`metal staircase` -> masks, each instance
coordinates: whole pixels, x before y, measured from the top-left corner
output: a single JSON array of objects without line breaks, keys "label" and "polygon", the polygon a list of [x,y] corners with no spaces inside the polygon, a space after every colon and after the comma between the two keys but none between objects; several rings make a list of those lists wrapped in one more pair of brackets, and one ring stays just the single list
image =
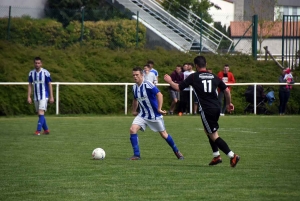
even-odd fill
[{"label": "metal staircase", "polygon": [[[137,13],[139,13],[139,21],[145,25],[149,29],[156,33],[174,47],[184,52],[193,51],[203,51],[209,51],[215,53],[222,51],[229,51],[232,45],[233,41],[225,35],[206,22],[190,11],[182,7],[178,10],[175,17],[169,12],[164,9],[158,1],[163,1],[161,0],[106,0],[120,9],[129,10],[132,14],[133,19],[137,19]],[[221,43],[226,43],[228,47],[222,46],[222,50],[219,49]]]}]

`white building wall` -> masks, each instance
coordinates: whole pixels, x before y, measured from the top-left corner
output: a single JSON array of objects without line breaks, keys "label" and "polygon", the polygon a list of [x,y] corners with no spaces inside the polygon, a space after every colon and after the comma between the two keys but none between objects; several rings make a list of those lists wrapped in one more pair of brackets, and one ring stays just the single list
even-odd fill
[{"label": "white building wall", "polygon": [[14,17],[20,17],[25,15],[29,16],[33,18],[40,18],[44,16],[44,8],[47,0],[0,0],[0,17],[8,17],[9,15],[9,6],[11,6],[11,16]]},{"label": "white building wall", "polygon": [[[277,56],[282,54],[282,39],[280,38],[273,39],[268,38],[270,39],[265,39],[262,43],[262,53],[265,53],[265,51],[263,47],[268,46],[268,49],[272,55]],[[250,38],[245,38],[247,39],[242,39],[237,45],[235,48],[235,51],[240,52],[246,54],[252,54],[252,43]],[[290,52],[295,52],[296,45],[299,50],[300,48],[299,40],[297,41],[295,40],[293,41],[288,42],[288,46],[289,48],[290,46],[291,50]],[[237,43],[239,39],[233,39],[235,45]],[[257,47],[259,50],[259,44],[257,41]],[[294,49],[294,51],[292,51],[292,49],[293,47]],[[295,43],[298,42],[298,44]],[[293,43],[294,41],[294,45]]]}]

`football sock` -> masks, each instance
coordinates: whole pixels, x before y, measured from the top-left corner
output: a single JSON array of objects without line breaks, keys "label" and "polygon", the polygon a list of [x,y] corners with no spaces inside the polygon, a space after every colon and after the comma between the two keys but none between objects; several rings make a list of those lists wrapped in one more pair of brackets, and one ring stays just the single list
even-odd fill
[{"label": "football sock", "polygon": [[130,137],[130,139],[132,146],[134,154],[134,156],[139,156],[140,158],[140,153],[138,141],[138,134],[131,134]]},{"label": "football sock", "polygon": [[44,130],[48,130],[48,127],[46,122],[46,118],[44,116],[44,122],[42,126],[42,127]]},{"label": "football sock", "polygon": [[165,139],[166,141],[173,150],[174,152],[178,152],[178,149],[171,136],[171,135],[168,134],[168,137]]},{"label": "football sock", "polygon": [[39,117],[37,127],[37,131],[41,131],[43,125],[45,120],[44,115],[39,115]]},{"label": "football sock", "polygon": [[215,144],[219,147],[218,148],[223,151],[227,156],[230,151],[231,151],[228,146],[226,142],[220,137],[219,137],[215,140]]},{"label": "football sock", "polygon": [[[218,149],[218,147],[214,141],[212,140],[211,139],[208,134],[207,136],[209,140],[209,142],[211,146],[213,153],[217,152],[219,152]],[[216,157],[215,154],[213,154],[214,156],[215,157]]]}]

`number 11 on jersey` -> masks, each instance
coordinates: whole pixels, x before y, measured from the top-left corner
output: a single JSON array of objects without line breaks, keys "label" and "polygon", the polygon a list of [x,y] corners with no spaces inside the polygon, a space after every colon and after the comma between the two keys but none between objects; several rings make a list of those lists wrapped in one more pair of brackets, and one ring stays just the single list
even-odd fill
[{"label": "number 11 on jersey", "polygon": [[203,85],[204,89],[204,92],[208,92],[211,93],[212,89],[212,80],[202,80]]}]

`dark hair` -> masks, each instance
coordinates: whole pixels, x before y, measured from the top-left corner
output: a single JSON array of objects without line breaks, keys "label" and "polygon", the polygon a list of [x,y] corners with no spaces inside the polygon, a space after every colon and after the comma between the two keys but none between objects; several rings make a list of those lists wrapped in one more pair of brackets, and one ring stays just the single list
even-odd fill
[{"label": "dark hair", "polygon": [[182,66],[178,64],[177,66],[176,64],[176,69],[178,67],[182,68]]},{"label": "dark hair", "polygon": [[189,63],[187,64],[191,66],[194,67],[194,64],[192,63]]},{"label": "dark hair", "polygon": [[147,64],[151,64],[154,65],[154,62],[152,60],[148,60]]},{"label": "dark hair", "polygon": [[225,64],[224,67],[229,67],[229,65],[227,64]]},{"label": "dark hair", "polygon": [[140,71],[140,72],[143,76],[143,69],[141,67],[137,66],[133,68],[132,71]]},{"label": "dark hair", "polygon": [[205,68],[206,66],[206,60],[204,56],[198,56],[194,58],[194,63],[197,67],[201,68]]},{"label": "dark hair", "polygon": [[39,57],[35,57],[34,60],[34,61],[41,60],[43,60]]},{"label": "dark hair", "polygon": [[144,67],[146,67],[150,68],[149,64],[145,64]]}]

